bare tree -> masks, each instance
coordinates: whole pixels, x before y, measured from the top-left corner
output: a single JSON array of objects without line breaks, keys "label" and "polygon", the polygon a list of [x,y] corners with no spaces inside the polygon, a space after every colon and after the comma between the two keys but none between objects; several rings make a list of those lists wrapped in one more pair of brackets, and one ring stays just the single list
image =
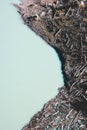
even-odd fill
[{"label": "bare tree", "polygon": [[87,116],[86,118],[87,112],[87,1],[85,0],[23,0],[21,4],[17,5],[18,4],[14,4],[19,10],[20,13],[26,25],[30,27],[33,31],[44,39],[48,44],[54,48],[59,55],[60,59],[62,63],[62,72],[64,76],[65,87],[61,88],[60,91],[56,97],[45,104],[42,110],[36,114],[26,126],[24,126],[23,130],[87,130]]}]

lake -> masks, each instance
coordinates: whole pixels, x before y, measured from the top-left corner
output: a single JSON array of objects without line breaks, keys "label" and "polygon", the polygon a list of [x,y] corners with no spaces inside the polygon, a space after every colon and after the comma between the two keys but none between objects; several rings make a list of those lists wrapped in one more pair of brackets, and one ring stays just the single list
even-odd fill
[{"label": "lake", "polygon": [[55,97],[58,92],[58,88],[59,88],[64,85],[61,71],[61,64],[57,55],[55,51],[44,41],[33,32],[25,25],[24,24],[20,16],[17,12],[17,9],[14,8],[11,3],[13,2],[17,2],[18,4],[18,0],[6,0],[8,1],[2,0],[0,6],[0,19],[1,17],[0,24],[0,129],[3,130],[21,130],[22,127],[27,123],[28,123],[32,116],[37,112],[41,110],[44,104],[45,103],[54,97]]}]

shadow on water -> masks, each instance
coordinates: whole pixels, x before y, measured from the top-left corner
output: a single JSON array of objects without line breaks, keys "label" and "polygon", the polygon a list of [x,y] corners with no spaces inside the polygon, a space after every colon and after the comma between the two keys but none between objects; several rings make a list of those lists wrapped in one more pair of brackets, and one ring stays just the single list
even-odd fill
[{"label": "shadow on water", "polygon": [[58,56],[60,61],[61,61],[61,68],[63,76],[64,84],[69,91],[69,87],[67,83],[68,79],[66,74],[65,71],[65,61],[66,61],[64,57],[63,56],[62,52],[56,47],[53,46],[54,49]]}]

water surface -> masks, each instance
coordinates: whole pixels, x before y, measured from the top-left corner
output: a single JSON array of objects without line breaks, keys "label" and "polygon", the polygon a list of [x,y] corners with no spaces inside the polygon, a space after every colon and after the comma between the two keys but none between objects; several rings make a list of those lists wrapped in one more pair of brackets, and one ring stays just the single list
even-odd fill
[{"label": "water surface", "polygon": [[63,86],[63,81],[60,66],[61,68],[61,65],[56,53],[53,49],[49,46],[26,26],[23,23],[20,16],[17,12],[17,10],[13,7],[11,3],[14,2],[19,2],[16,0],[5,0],[1,1],[0,8],[0,45],[0,130],[21,130],[21,129],[30,119],[35,113],[41,109],[43,105],[57,94],[57,88]]}]

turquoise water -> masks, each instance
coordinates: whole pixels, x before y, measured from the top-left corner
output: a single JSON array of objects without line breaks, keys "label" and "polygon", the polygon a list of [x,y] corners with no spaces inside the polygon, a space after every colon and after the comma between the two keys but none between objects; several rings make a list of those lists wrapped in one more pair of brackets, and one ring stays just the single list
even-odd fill
[{"label": "turquoise water", "polygon": [[0,31],[0,130],[21,130],[21,129],[30,119],[35,113],[41,109],[43,105],[57,94],[57,88],[63,86],[63,81],[61,71],[61,65],[56,53],[53,49],[49,46],[40,38],[28,28],[24,25],[22,20],[21,20],[20,16],[17,12],[17,10],[13,7],[11,3],[14,2],[19,2],[16,0],[4,0],[2,1],[0,0]]}]

